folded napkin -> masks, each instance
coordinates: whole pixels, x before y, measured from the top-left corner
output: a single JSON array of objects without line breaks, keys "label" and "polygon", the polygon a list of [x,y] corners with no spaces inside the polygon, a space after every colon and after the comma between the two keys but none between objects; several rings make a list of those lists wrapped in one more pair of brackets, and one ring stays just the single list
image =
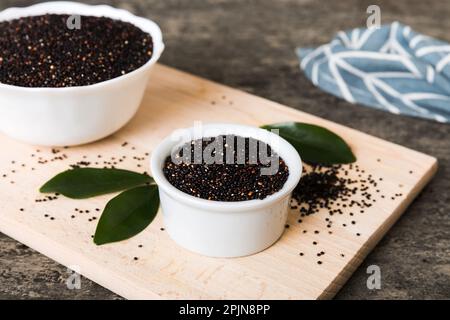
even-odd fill
[{"label": "folded napkin", "polygon": [[314,48],[298,48],[297,53],[301,61],[300,65],[302,69],[313,84],[330,93],[353,103],[357,103],[391,112],[397,114],[403,114],[435,120],[441,122],[450,122],[450,44],[415,32],[408,26],[395,22],[378,28],[362,28],[339,32],[330,43]]}]

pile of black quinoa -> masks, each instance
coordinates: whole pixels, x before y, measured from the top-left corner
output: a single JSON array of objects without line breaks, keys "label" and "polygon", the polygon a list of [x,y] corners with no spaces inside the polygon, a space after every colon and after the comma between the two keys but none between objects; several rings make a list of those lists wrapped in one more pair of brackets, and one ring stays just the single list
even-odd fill
[{"label": "pile of black quinoa", "polygon": [[[351,164],[347,166],[343,165],[324,166],[318,165],[304,165],[304,172],[300,181],[293,192],[293,197],[296,201],[298,205],[293,205],[293,209],[297,209],[300,206],[299,210],[302,216],[310,215],[318,212],[323,209],[327,210],[329,215],[339,214],[343,214],[344,210],[349,211],[352,217],[356,212],[363,213],[365,208],[371,207],[376,200],[373,196],[373,191],[379,194],[378,183],[382,178],[376,179],[370,174],[366,174],[365,171],[355,164]],[[356,177],[350,177],[350,172],[356,173]],[[381,195],[382,199],[386,196]]]},{"label": "pile of black quinoa", "polygon": [[[217,201],[243,201],[255,199],[263,199],[277,192],[282,188],[289,176],[289,170],[284,160],[271,150],[270,146],[253,138],[247,138],[231,135],[194,140],[175,151],[173,156],[184,160],[174,163],[171,156],[167,157],[163,169],[164,175],[173,186],[186,193],[200,198]],[[194,163],[195,158],[194,153],[197,148],[201,148],[202,152],[217,139],[222,139],[222,163],[206,164],[204,158],[200,159],[199,163]],[[256,142],[258,146],[258,154],[264,152],[278,162],[278,169],[270,175],[261,174],[262,168],[268,168],[272,165],[266,161],[262,163],[259,156],[254,157],[253,153],[249,152],[249,145]],[[245,149],[237,149],[243,145],[237,144],[237,139],[245,139]],[[237,161],[239,151],[243,156],[245,150],[245,161]],[[233,155],[233,164],[226,160],[227,153]],[[211,155],[215,156],[218,150],[212,149]],[[227,144],[227,136],[229,141],[234,141],[234,144]],[[191,152],[187,155],[183,153],[183,149]]]},{"label": "pile of black quinoa", "polygon": [[132,71],[143,65],[151,58],[153,50],[153,44],[151,36],[132,24],[125,22],[104,17],[81,16],[80,29],[69,29],[67,25],[68,15],[49,14],[38,16],[26,17],[9,21],[0,22],[0,82],[6,84],[25,87],[65,87],[90,85],[115,78]]}]

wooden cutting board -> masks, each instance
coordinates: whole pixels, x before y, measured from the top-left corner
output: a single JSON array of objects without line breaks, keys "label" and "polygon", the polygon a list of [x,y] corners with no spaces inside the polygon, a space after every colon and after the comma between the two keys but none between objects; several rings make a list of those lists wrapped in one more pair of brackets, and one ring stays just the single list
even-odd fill
[{"label": "wooden cutting board", "polygon": [[[109,138],[86,146],[54,149],[29,146],[12,140],[4,135],[0,135],[0,231],[59,262],[75,269],[90,279],[126,298],[241,299],[312,299],[333,297],[370,251],[399,217],[436,171],[437,161],[432,157],[252,95],[163,66],[156,65],[140,110],[135,118],[124,128]],[[309,122],[324,126],[337,133],[349,142],[357,157],[360,169],[381,179],[378,186],[385,198],[379,197],[372,207],[351,217],[343,207],[344,214],[335,216],[331,235],[326,223],[327,210],[303,218],[298,224],[299,210],[292,210],[289,219],[290,226],[278,242],[267,250],[252,256],[232,259],[207,258],[187,251],[177,246],[164,231],[161,212],[152,225],[139,235],[127,241],[101,246],[94,245],[92,239],[101,209],[113,195],[84,200],[73,200],[62,197],[52,200],[36,192],[44,182],[70,165],[82,161],[101,167],[115,163],[117,167],[142,171],[148,170],[148,155],[160,140],[177,128],[192,126],[194,121],[215,122],[231,122],[258,126],[263,124],[287,121]],[[321,251],[326,253],[320,257],[321,265],[316,254]]]}]

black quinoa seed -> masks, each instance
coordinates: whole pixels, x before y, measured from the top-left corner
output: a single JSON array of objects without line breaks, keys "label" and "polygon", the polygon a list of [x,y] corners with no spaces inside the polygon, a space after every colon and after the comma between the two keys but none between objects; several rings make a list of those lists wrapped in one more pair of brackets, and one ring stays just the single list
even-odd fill
[{"label": "black quinoa seed", "polygon": [[[289,177],[289,170],[283,159],[279,157],[271,150],[270,146],[252,138],[246,138],[230,135],[195,140],[184,145],[171,156],[167,157],[163,169],[164,174],[170,183],[178,189],[193,196],[214,201],[243,201],[257,199],[263,199],[275,193],[281,189]],[[262,163],[259,158],[249,154],[250,145],[256,142],[258,147],[258,153],[267,152],[266,157],[277,157],[278,169],[274,174],[261,175],[263,168],[270,168],[271,163]],[[210,164],[205,163],[205,159],[198,159],[196,164],[194,150],[211,150],[212,157],[220,160]],[[220,151],[209,146],[214,142],[219,142],[223,149],[220,155],[216,154]],[[237,141],[245,141],[245,148],[237,150],[241,144]],[[238,162],[238,154],[245,155],[242,162]],[[183,160],[178,163],[173,163],[172,158]],[[184,155],[183,149],[190,150],[190,154]],[[229,157],[227,162],[227,154]]]},{"label": "black quinoa seed", "polygon": [[[372,200],[371,195],[367,191],[369,187],[363,183],[368,183],[372,185],[377,184],[371,175],[357,179],[348,178],[349,171],[353,169],[352,165],[347,166],[339,165],[330,166],[312,165],[304,165],[305,171],[300,182],[295,189],[293,193],[293,198],[299,203],[301,216],[305,216],[319,212],[322,209],[327,209],[330,216],[337,214],[343,214],[343,209],[332,209],[338,207],[345,208],[357,206],[362,209],[371,206],[365,202],[352,200],[352,196],[362,196],[368,200]],[[366,170],[361,170],[356,166],[356,171],[364,172]]]},{"label": "black quinoa seed", "polygon": [[145,64],[151,58],[153,51],[153,45],[151,36],[135,26],[129,23],[104,17],[81,16],[82,28],[71,30],[67,27],[68,15],[47,14],[0,22],[0,82],[7,84],[25,87],[65,87],[90,85],[118,77],[134,70]]}]

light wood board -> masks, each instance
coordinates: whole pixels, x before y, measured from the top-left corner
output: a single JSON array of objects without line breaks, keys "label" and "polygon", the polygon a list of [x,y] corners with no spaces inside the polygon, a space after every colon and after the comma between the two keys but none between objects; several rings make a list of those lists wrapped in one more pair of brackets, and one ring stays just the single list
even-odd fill
[{"label": "light wood board", "polygon": [[[154,70],[144,99],[138,114],[126,127],[107,139],[85,146],[56,150],[25,145],[0,134],[0,231],[37,250],[62,264],[75,268],[90,279],[126,298],[241,299],[312,299],[333,297],[369,252],[395,222],[436,171],[437,163],[435,158],[252,95],[187,74],[158,64]],[[103,161],[112,162],[124,159],[116,167],[143,171],[148,170],[148,155],[158,142],[176,128],[192,126],[194,121],[213,122],[231,122],[258,126],[263,124],[287,121],[309,122],[324,126],[340,135],[350,144],[358,159],[357,164],[368,173],[384,178],[378,187],[386,197],[377,201],[372,207],[352,217],[344,214],[334,218],[333,233],[329,235],[325,220],[326,210],[304,218],[298,224],[299,212],[292,209],[289,219],[290,226],[278,242],[267,250],[252,256],[232,259],[207,258],[187,251],[177,246],[164,231],[161,213],[144,232],[127,241],[101,246],[94,245],[90,236],[94,233],[99,211],[113,195],[84,200],[72,200],[61,197],[53,201],[35,202],[44,197],[36,191],[49,178],[79,161],[90,161],[92,166],[103,166]],[[325,252],[319,266],[317,254],[321,251]],[[402,193],[392,201],[388,195]],[[353,226],[349,220],[357,220]],[[75,208],[86,212],[77,213]]]}]

